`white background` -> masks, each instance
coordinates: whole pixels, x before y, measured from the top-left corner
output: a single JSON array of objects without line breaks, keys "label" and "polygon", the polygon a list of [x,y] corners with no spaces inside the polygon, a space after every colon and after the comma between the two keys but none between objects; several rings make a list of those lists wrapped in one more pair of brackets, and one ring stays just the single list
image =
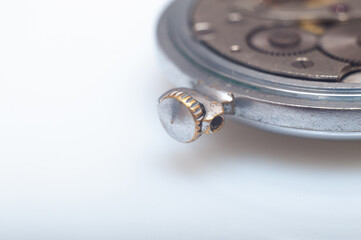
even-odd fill
[{"label": "white background", "polygon": [[137,239],[191,239],[304,240],[361,240],[361,142],[333,142],[298,139],[264,132],[228,122],[222,132],[214,136],[204,136],[195,144],[185,145],[173,141],[162,130],[156,115],[156,100],[160,94],[172,87],[162,74],[158,63],[155,36],[156,22],[167,0],[138,1],[24,0],[1,0],[0,5],[0,240],[27,240],[84,239],[88,240]]}]

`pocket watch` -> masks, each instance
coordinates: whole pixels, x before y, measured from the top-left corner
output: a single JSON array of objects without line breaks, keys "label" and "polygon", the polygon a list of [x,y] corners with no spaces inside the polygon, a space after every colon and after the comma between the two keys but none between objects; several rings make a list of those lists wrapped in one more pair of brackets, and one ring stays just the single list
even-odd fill
[{"label": "pocket watch", "polygon": [[226,119],[233,119],[269,131],[303,137],[327,139],[361,139],[361,1],[354,0],[174,0],[164,12],[159,23],[157,36],[160,49],[161,65],[176,88],[168,91],[160,97],[158,108],[159,117],[163,126],[169,135],[178,141],[187,143],[196,140],[203,134],[217,133],[222,127]]}]

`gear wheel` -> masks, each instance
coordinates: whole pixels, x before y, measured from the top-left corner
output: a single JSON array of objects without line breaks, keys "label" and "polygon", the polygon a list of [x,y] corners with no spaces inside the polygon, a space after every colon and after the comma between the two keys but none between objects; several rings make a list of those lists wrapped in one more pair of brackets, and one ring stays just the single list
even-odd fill
[{"label": "gear wheel", "polygon": [[301,54],[312,50],[316,47],[317,43],[317,36],[313,34],[294,27],[276,27],[272,28],[262,28],[258,29],[251,33],[248,39],[249,45],[254,49],[265,54],[273,55],[278,56],[289,56]]},{"label": "gear wheel", "polygon": [[354,65],[361,65],[361,21],[350,23],[345,25],[341,25],[330,30],[322,37],[320,42],[321,48],[327,55],[341,61],[347,62]]}]

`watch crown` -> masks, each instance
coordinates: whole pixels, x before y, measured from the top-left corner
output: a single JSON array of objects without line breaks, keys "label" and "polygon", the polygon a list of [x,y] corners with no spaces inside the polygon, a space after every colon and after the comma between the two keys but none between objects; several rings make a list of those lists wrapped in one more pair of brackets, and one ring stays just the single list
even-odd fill
[{"label": "watch crown", "polygon": [[185,91],[179,90],[172,90],[166,94],[161,98],[159,103],[158,110],[159,116],[163,126],[171,137],[181,142],[188,143],[194,141],[200,137],[202,133],[202,121],[204,117],[204,111],[202,105],[189,94],[190,93]]},{"label": "watch crown", "polygon": [[159,118],[163,126],[169,135],[176,140],[185,143],[189,143],[196,140],[204,133],[210,133],[217,132],[223,125],[223,116],[224,112],[222,104],[212,101],[207,97],[193,90],[187,89],[174,89],[163,95],[160,99],[158,107]]}]

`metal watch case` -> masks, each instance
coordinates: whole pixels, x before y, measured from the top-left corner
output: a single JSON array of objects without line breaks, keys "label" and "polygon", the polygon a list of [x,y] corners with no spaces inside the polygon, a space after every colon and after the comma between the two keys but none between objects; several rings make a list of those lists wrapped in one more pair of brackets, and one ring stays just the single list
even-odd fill
[{"label": "metal watch case", "polygon": [[[204,133],[212,133],[220,130],[226,118],[233,118],[243,123],[274,132],[304,137],[328,139],[361,139],[361,59],[361,1],[310,0],[302,1],[267,0],[261,1],[239,0],[174,0],[161,17],[158,28],[158,40],[161,51],[161,64],[172,83],[179,89],[172,89],[160,98],[158,110],[162,124],[172,137],[182,142],[192,142]],[[195,114],[192,106],[201,108],[200,115]],[[178,98],[179,94],[185,98]]]}]

